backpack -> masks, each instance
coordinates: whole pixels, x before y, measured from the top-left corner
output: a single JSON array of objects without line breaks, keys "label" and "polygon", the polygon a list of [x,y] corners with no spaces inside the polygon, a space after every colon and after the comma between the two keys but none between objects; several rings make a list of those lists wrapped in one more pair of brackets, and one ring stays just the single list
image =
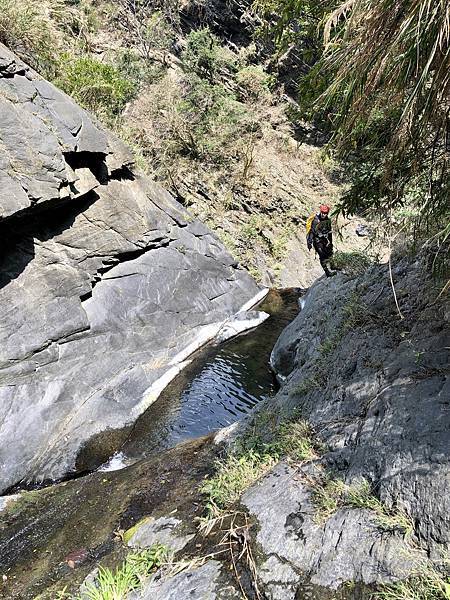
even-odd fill
[{"label": "backpack", "polygon": [[308,218],[306,222],[306,235],[308,236],[311,230],[312,224],[313,221],[316,216],[316,212],[313,212]]}]

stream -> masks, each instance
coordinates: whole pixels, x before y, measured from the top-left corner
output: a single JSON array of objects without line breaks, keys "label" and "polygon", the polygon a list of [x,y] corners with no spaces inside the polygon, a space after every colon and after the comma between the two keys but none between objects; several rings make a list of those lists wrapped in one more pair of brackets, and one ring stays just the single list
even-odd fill
[{"label": "stream", "polygon": [[299,310],[298,301],[299,289],[271,290],[257,309],[270,314],[269,318],[257,327],[223,343],[210,344],[195,354],[191,363],[167,386],[158,399],[136,422],[118,451],[99,468],[103,471],[116,470],[129,465],[158,451],[173,447],[182,442],[202,436],[236,422],[252,410],[257,404],[276,392],[277,384],[269,365],[270,353],[279,335],[286,325],[294,319]]},{"label": "stream", "polygon": [[[208,345],[192,356],[192,362],[168,385],[159,398],[131,427],[109,433],[111,445],[107,434],[91,445],[85,457],[90,459],[90,473],[34,491],[4,498],[2,517],[0,521],[0,572],[7,576],[0,584],[0,597],[27,600],[46,590],[44,598],[54,600],[66,585],[74,592],[101,559],[116,564],[122,560],[126,551],[116,533],[128,529],[144,516],[175,513],[196,532],[194,524],[203,513],[203,500],[200,490],[201,483],[212,468],[217,450],[211,438],[207,434],[237,421],[251,411],[257,404],[276,392],[277,384],[269,364],[271,351],[282,330],[294,319],[299,310],[298,300],[302,289],[272,290],[258,308],[271,316],[257,327],[225,342]],[[76,556],[76,568],[69,564]]]}]

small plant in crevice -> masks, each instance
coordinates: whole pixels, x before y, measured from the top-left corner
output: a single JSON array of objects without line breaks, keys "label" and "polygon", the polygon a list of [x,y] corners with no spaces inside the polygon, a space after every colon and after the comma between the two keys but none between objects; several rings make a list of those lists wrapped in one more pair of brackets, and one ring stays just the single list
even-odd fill
[{"label": "small plant in crevice", "polygon": [[[148,577],[155,572],[162,566],[168,564],[171,556],[169,549],[161,544],[157,543],[146,549],[128,554],[122,564],[114,570],[100,566],[93,582],[85,584],[81,595],[73,595],[67,591],[67,586],[62,590],[55,592],[54,600],[124,600],[129,597],[129,593],[139,589]],[[38,595],[37,600],[42,597]]]},{"label": "small plant in crevice", "polygon": [[100,567],[99,572],[94,582],[86,586],[83,596],[86,600],[118,600],[127,597],[128,593],[141,587],[146,578],[168,561],[169,551],[166,547],[160,544],[155,544],[150,548],[134,553],[130,553],[126,558],[122,565],[114,570],[107,568]]},{"label": "small plant in crevice", "polygon": [[207,519],[216,518],[231,508],[245,490],[253,484],[283,457],[286,456],[295,461],[309,461],[317,458],[322,449],[322,445],[315,437],[312,428],[306,421],[294,418],[274,425],[275,416],[268,412],[262,412],[257,414],[245,433],[241,435],[228,455],[224,458],[216,461],[214,474],[205,481],[201,489],[206,498]]},{"label": "small plant in crevice", "polygon": [[315,522],[321,524],[325,522],[338,510],[345,507],[350,508],[367,509],[373,512],[376,524],[384,532],[398,532],[407,537],[412,535],[414,531],[414,525],[411,518],[402,508],[398,507],[389,508],[374,495],[370,484],[365,478],[352,484],[347,484],[341,479],[327,476],[315,484],[312,497],[312,501],[315,508]]},{"label": "small plant in crevice", "polygon": [[215,535],[221,552],[229,552],[230,565],[243,598],[247,598],[243,585],[242,572],[246,572],[246,579],[256,600],[262,599],[258,584],[256,565],[252,552],[250,530],[252,525],[247,514],[235,506],[244,491],[266,473],[283,457],[298,462],[305,462],[316,459],[323,448],[309,424],[294,413],[279,423],[279,415],[263,409],[256,413],[244,432],[235,442],[227,456],[215,462],[215,473],[207,478],[201,489],[206,499],[206,514],[199,519],[199,532],[205,537]]},{"label": "small plant in crevice", "polygon": [[450,575],[449,562],[447,561],[439,567],[434,565],[430,562],[423,562],[407,579],[393,583],[377,585],[377,590],[372,596],[372,600],[450,600]]},{"label": "small plant in crevice", "polygon": [[292,394],[298,396],[304,396],[309,393],[316,389],[321,388],[323,382],[321,377],[320,377],[317,372],[313,375],[305,378],[298,384],[292,388]]},{"label": "small plant in crevice", "polygon": [[353,292],[344,306],[342,312],[342,324],[339,332],[342,337],[352,329],[366,324],[374,315],[370,312],[368,308],[362,301],[360,296],[357,292]]},{"label": "small plant in crevice", "polygon": [[215,474],[204,483],[201,490],[208,497],[207,506],[207,510],[211,515],[215,515],[222,510],[228,508],[238,500],[243,491],[249,487],[266,472],[269,468],[275,464],[276,458],[268,453],[261,454],[253,450],[249,450],[239,455],[231,454],[224,459],[217,460],[215,464]]},{"label": "small plant in crevice", "polygon": [[344,271],[350,275],[360,275],[364,273],[371,264],[371,260],[367,254],[360,251],[347,252],[339,251],[333,254],[332,264],[335,269]]},{"label": "small plant in crevice", "polygon": [[344,305],[341,311],[341,318],[340,323],[320,345],[318,348],[318,356],[315,361],[308,370],[313,374],[305,376],[298,384],[291,387],[291,395],[299,397],[304,396],[315,390],[323,389],[328,384],[330,377],[330,366],[328,358],[333,352],[337,350],[347,334],[354,329],[362,326],[374,320],[376,317],[361,300],[360,294],[353,292]]}]

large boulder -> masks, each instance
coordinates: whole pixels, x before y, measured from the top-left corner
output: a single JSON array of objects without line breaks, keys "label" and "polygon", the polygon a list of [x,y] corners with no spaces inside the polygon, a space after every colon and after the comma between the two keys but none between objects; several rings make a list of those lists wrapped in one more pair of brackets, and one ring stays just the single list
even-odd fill
[{"label": "large boulder", "polygon": [[59,478],[73,470],[80,447],[96,433],[130,424],[156,399],[160,389],[179,370],[190,353],[218,333],[230,317],[262,295],[260,289],[202,224],[192,219],[160,186],[134,173],[129,150],[69,98],[41,78],[4,47],[0,45],[0,247],[0,479],[1,491],[20,482]]}]

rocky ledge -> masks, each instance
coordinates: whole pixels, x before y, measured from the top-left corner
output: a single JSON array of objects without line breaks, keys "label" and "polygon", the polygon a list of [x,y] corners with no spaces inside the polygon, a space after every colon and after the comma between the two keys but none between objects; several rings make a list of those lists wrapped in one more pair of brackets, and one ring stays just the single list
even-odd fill
[{"label": "rocky ledge", "polygon": [[[323,447],[322,452],[315,460],[300,465],[283,460],[258,484],[244,494],[242,502],[257,520],[259,529],[256,539],[261,557],[259,572],[267,598],[288,600],[308,591],[315,598],[316,588],[339,590],[339,598],[370,598],[372,593],[362,591],[357,587],[390,582],[408,577],[430,558],[438,563],[443,560],[450,541],[450,381],[449,377],[450,313],[448,302],[439,292],[442,287],[430,276],[432,257],[423,257],[413,260],[398,260],[393,272],[400,313],[396,309],[387,265],[373,267],[360,277],[351,278],[343,274],[316,283],[302,300],[303,308],[296,319],[283,331],[272,353],[272,364],[280,379],[281,390],[267,409],[280,420],[293,413],[308,421]],[[326,490],[332,508],[326,518],[317,520],[317,501]],[[328,480],[355,491],[352,501],[341,503],[337,486],[326,486]]]},{"label": "rocky ledge", "polygon": [[2,151],[0,162],[0,309],[2,316],[0,336],[0,492],[20,482],[59,478],[74,470],[79,448],[96,433],[132,423],[156,398],[160,389],[182,366],[188,354],[217,334],[235,313],[255,302],[262,292],[204,226],[191,218],[162,187],[134,173],[130,151],[76,104],[0,45],[0,140]]}]

